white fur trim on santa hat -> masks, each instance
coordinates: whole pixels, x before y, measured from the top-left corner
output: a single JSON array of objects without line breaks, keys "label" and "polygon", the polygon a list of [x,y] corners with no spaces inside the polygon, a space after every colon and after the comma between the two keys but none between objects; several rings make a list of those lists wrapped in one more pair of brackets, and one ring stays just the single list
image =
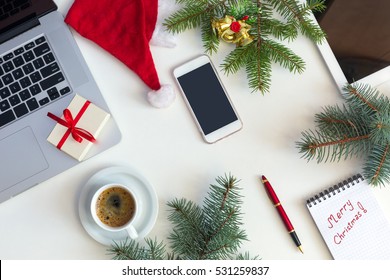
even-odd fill
[{"label": "white fur trim on santa hat", "polygon": [[178,9],[178,7],[175,3],[175,1],[168,0],[158,0],[158,13],[157,20],[153,34],[150,43],[151,45],[169,48],[173,48],[177,46],[176,40],[176,36],[169,32],[167,30],[163,24],[166,18],[174,11]]},{"label": "white fur trim on santa hat", "polygon": [[147,99],[151,105],[157,108],[164,108],[168,107],[172,104],[175,99],[176,95],[172,86],[167,84],[163,85],[162,84],[160,90],[152,91],[148,92],[147,97]]},{"label": "white fur trim on santa hat", "polygon": [[176,47],[176,37],[167,31],[163,25],[157,24],[155,27],[152,37],[150,41],[150,44],[156,46],[168,48],[172,48]]}]

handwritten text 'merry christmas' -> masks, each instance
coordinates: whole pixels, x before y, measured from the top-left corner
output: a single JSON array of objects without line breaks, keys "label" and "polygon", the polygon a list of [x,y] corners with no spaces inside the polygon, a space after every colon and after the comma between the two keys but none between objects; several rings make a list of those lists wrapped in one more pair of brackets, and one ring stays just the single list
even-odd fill
[{"label": "handwritten text 'merry christmas'", "polygon": [[[340,232],[338,232],[334,235],[333,240],[335,244],[341,244],[347,237],[349,232],[354,230],[355,226],[360,223],[362,218],[368,211],[359,200],[355,205],[349,200],[347,200],[338,211],[338,212],[330,214],[327,219],[329,229],[333,228],[340,223]],[[353,211],[355,213],[349,213]]]}]

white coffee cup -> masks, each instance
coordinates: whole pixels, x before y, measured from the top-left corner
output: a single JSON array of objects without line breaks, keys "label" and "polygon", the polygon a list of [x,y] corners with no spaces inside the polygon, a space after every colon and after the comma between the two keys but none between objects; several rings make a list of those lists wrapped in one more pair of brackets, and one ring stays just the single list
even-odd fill
[{"label": "white coffee cup", "polygon": [[139,236],[134,226],[133,223],[138,214],[138,203],[137,198],[133,191],[128,187],[122,184],[116,183],[110,183],[99,188],[93,195],[90,206],[91,214],[96,224],[106,231],[117,232],[126,230],[131,239],[135,239]]}]

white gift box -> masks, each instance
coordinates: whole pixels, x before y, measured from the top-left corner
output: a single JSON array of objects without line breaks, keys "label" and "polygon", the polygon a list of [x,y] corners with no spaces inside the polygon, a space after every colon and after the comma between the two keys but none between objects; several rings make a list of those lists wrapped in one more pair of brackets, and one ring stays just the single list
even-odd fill
[{"label": "white gift box", "polygon": [[[79,130],[86,131],[90,134],[97,140],[99,134],[110,117],[110,114],[95,105],[79,95],[75,95],[67,109],[70,111],[73,121],[65,120],[65,114],[61,117],[62,121],[61,122],[71,123],[73,122],[76,129],[73,130],[77,135]],[[68,127],[60,123],[57,123],[47,139],[51,143],[64,152],[78,160],[82,161],[94,143],[80,136],[82,140],[79,142],[75,140],[72,134],[72,130]]]}]

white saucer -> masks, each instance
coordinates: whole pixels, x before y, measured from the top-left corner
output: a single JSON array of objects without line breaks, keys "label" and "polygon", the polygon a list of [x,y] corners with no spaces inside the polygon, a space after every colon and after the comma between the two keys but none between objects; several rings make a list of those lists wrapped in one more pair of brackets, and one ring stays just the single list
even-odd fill
[{"label": "white saucer", "polygon": [[149,182],[140,174],[135,170],[129,167],[110,167],[100,171],[93,175],[81,189],[79,199],[79,214],[81,222],[84,228],[89,234],[93,238],[100,243],[108,246],[114,243],[113,242],[123,241],[129,238],[126,231],[114,232],[107,231],[99,227],[94,221],[90,212],[90,205],[93,194],[98,188],[108,183],[119,183],[129,186],[136,195],[139,200],[139,214],[134,222],[134,226],[137,231],[139,236],[138,239],[145,237],[152,229],[156,221],[158,212],[158,199],[155,190]]}]

